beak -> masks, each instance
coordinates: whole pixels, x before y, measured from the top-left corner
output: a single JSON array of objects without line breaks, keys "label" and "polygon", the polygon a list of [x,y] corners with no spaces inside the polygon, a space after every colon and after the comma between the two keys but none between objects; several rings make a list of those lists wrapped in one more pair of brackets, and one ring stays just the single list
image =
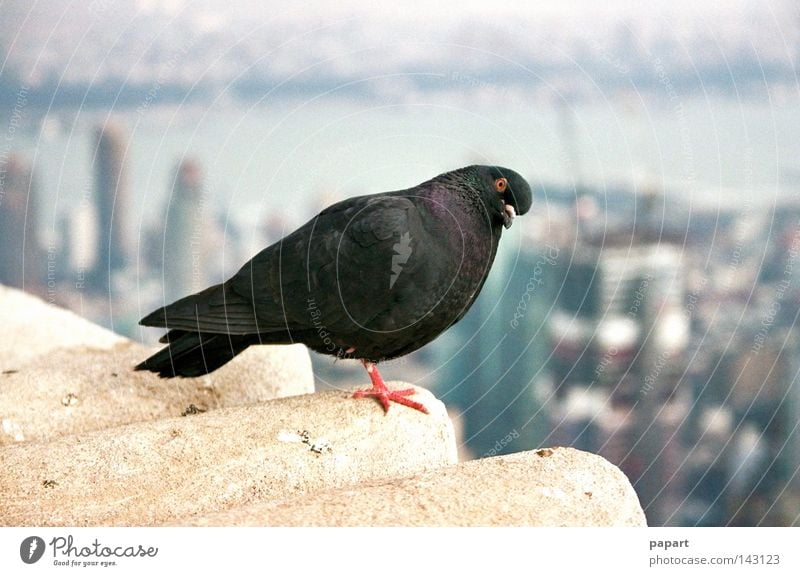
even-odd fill
[{"label": "beak", "polygon": [[513,206],[509,204],[504,204],[504,213],[503,224],[506,229],[510,228],[516,215],[516,212]]}]

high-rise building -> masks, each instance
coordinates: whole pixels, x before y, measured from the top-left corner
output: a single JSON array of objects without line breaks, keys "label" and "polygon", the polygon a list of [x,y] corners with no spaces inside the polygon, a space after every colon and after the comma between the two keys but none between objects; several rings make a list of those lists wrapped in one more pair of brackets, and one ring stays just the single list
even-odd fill
[{"label": "high-rise building", "polygon": [[680,248],[668,242],[608,242],[599,246],[580,241],[571,256],[558,259],[564,280],[548,322],[554,355],[550,367],[556,389],[554,436],[556,443],[565,443],[598,452],[622,468],[633,482],[651,522],[657,524],[670,515],[670,499],[679,489],[673,473],[679,450],[680,435],[674,432],[679,425],[681,411],[674,407],[681,403],[687,411],[692,394],[689,389],[677,390],[685,365],[684,354],[690,334],[689,316],[685,309],[684,276]]},{"label": "high-rise building", "polygon": [[199,161],[192,159],[185,159],[177,167],[174,173],[172,183],[172,193],[168,196],[165,211],[161,266],[159,271],[162,279],[165,303],[203,289],[207,286],[208,269],[211,265],[209,247],[214,231],[211,218],[203,190],[203,174]]},{"label": "high-rise building", "polygon": [[501,244],[492,271],[476,302],[464,318],[443,336],[438,349],[445,388],[439,393],[448,405],[459,408],[466,449],[475,457],[486,457],[532,449],[540,445],[546,435],[547,415],[536,398],[535,388],[539,380],[545,377],[544,369],[548,352],[547,334],[543,327],[556,285],[553,272],[558,253],[551,247],[532,249],[526,244],[521,251],[510,239]]},{"label": "high-rise building", "polygon": [[38,293],[42,292],[47,266],[39,240],[36,183],[29,165],[16,155],[11,154],[4,166],[0,166],[0,283]]},{"label": "high-rise building", "polygon": [[95,178],[94,183],[94,195],[99,233],[97,240],[97,257],[90,275],[87,279],[87,285],[95,291],[106,292],[110,290],[112,277],[115,272],[123,269],[128,263],[129,242],[127,220],[131,216],[128,211],[129,191],[125,165],[126,161],[127,148],[122,127],[112,123],[108,123],[96,129],[96,139],[94,163]]}]

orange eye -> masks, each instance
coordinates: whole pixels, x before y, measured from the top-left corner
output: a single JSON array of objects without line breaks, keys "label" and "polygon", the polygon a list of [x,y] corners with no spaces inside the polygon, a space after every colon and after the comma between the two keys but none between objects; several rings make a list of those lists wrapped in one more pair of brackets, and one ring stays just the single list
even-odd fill
[{"label": "orange eye", "polygon": [[507,189],[508,183],[506,178],[501,177],[501,178],[496,179],[494,185],[497,192],[502,193]]}]

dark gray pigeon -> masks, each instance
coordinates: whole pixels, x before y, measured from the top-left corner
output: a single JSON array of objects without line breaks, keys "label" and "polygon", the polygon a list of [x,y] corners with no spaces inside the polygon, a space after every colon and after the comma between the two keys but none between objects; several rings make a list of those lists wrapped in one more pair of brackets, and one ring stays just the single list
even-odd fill
[{"label": "dark gray pigeon", "polygon": [[489,273],[503,228],[510,227],[515,216],[528,212],[532,202],[530,186],[518,173],[503,167],[475,165],[448,172],[410,189],[351,198],[330,206],[294,232],[260,252],[227,281],[181,299],[146,316],[140,323],[170,330],[160,341],[169,345],[135,367],[139,370],[150,370],[165,377],[202,375],[217,369],[251,345],[302,343],[318,353],[362,360],[374,386],[370,389],[356,392],[355,397],[375,396],[388,412],[390,400],[427,412],[423,405],[408,398],[414,390],[388,390],[377,369],[377,362],[405,355],[427,344],[464,316],[477,297]]}]

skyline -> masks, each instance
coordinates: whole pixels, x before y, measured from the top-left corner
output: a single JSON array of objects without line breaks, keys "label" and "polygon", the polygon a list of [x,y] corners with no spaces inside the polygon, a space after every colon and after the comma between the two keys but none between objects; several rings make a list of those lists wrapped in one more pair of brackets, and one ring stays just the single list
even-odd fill
[{"label": "skyline", "polygon": [[[466,446],[477,456],[540,446],[543,439],[595,451],[622,467],[636,487],[651,469],[657,482],[669,476],[669,490],[640,490],[647,516],[657,524],[793,523],[787,511],[794,488],[784,469],[796,462],[794,451],[783,448],[795,432],[785,430],[790,390],[782,378],[766,389],[767,376],[744,365],[720,363],[733,354],[767,361],[779,345],[787,376],[799,367],[795,346],[788,346],[784,329],[795,330],[776,318],[776,306],[783,306],[790,317],[800,301],[796,284],[788,281],[794,260],[799,206],[785,211],[779,227],[766,219],[749,222],[758,210],[745,205],[728,218],[709,212],[706,225],[694,220],[703,216],[655,195],[642,204],[632,192],[615,196],[595,190],[567,188],[533,211],[524,229],[517,226],[505,234],[497,265],[473,311],[438,343],[386,369],[435,389],[449,405],[460,408]],[[184,159],[174,167],[167,204],[157,207],[162,219],[130,241],[130,253],[138,254],[121,269],[112,270],[110,248],[114,214],[95,209],[87,215],[97,236],[78,239],[94,246],[94,260],[72,264],[73,237],[61,231],[86,227],[82,212],[60,225],[61,243],[47,246],[47,255],[24,260],[28,278],[47,276],[47,284],[23,286],[119,332],[145,342],[159,335],[135,325],[145,311],[230,275],[216,263],[218,256],[249,250],[246,235],[231,227],[212,202],[206,205],[202,162]],[[107,126],[100,131],[94,165],[93,205],[126,204],[132,188],[124,182],[125,135]],[[750,506],[714,505],[707,496],[718,493],[719,479],[703,483],[705,473],[735,468],[733,497],[764,479],[765,491],[777,504],[774,516],[759,513],[757,497]],[[314,356],[314,372],[321,386],[353,381],[352,369]],[[746,467],[755,448],[769,450],[774,464],[761,477]],[[719,412],[732,422],[727,433],[705,438],[708,414]],[[658,400],[658,436],[644,434],[653,424],[636,399]],[[651,438],[644,447],[659,454],[658,465],[642,468],[638,438]],[[37,201],[37,187],[22,182],[7,199]],[[732,445],[722,460],[709,462],[702,451],[723,441]],[[12,220],[24,222],[22,203],[3,204]],[[287,232],[262,221],[265,239],[276,240]],[[601,265],[582,264],[580,258],[593,251]],[[793,243],[787,258],[781,259],[787,232]],[[743,274],[737,283],[724,280],[737,269]],[[242,264],[243,256],[229,254],[226,263]],[[651,350],[635,363],[638,347]],[[697,443],[680,437],[701,432]],[[606,216],[595,219],[604,199]],[[688,414],[676,427],[675,414]],[[752,335],[756,323],[769,326]],[[665,249],[670,258],[655,257]],[[31,174],[22,164],[18,173]]]}]

